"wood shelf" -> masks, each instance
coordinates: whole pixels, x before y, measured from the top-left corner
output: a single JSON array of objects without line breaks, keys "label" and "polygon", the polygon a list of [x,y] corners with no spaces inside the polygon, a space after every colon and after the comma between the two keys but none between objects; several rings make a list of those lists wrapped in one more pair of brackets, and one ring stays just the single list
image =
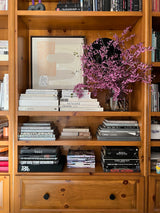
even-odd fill
[{"label": "wood shelf", "polygon": [[0,111],[0,116],[9,116],[9,112],[7,111]]},{"label": "wood shelf", "polygon": [[142,17],[143,13],[141,12],[130,12],[126,11],[122,12],[94,11],[28,11],[18,10],[17,14],[23,21],[27,26],[30,29],[38,30],[43,29],[70,29],[91,30],[95,29],[99,30],[112,29],[122,30],[129,26],[134,26],[138,20]]},{"label": "wood shelf", "polygon": [[151,112],[151,116],[154,117],[159,117],[160,116],[160,112]]},{"label": "wood shelf", "polygon": [[160,67],[160,62],[152,62],[152,66],[155,67]]},{"label": "wood shelf", "polygon": [[9,141],[7,139],[3,138],[1,139],[0,137],[0,146],[9,146]]},{"label": "wood shelf", "polygon": [[141,173],[111,173],[103,172],[103,170],[101,164],[97,164],[95,169],[89,168],[67,168],[66,165],[63,171],[64,172],[47,172],[49,173],[45,172],[41,173],[33,172],[26,172],[28,173],[22,172],[17,172],[16,175],[33,175],[37,176],[42,175],[48,175],[46,176],[52,175],[57,176],[55,175],[59,176],[76,175],[78,176],[79,175],[91,176],[95,175],[98,176],[96,175],[103,176],[126,176],[124,175],[129,176],[141,176]]},{"label": "wood shelf", "polygon": [[69,112],[51,111],[18,111],[18,116],[82,116],[86,117],[85,116],[89,117],[90,116],[105,117],[139,117],[141,116],[141,112],[115,112],[111,111],[97,112],[83,112],[77,111]]},{"label": "wood shelf", "polygon": [[48,146],[52,145],[61,146],[136,146],[140,147],[141,146],[141,142],[139,141],[107,141],[87,140],[58,140],[54,141],[17,141],[17,145],[20,146]]},{"label": "wood shelf", "polygon": [[0,29],[8,29],[8,11],[0,11]]},{"label": "wood shelf", "polygon": [[154,147],[160,147],[160,140],[156,140],[158,141],[151,141],[151,146]]},{"label": "wood shelf", "polygon": [[8,66],[9,62],[7,61],[0,61],[0,66]]}]

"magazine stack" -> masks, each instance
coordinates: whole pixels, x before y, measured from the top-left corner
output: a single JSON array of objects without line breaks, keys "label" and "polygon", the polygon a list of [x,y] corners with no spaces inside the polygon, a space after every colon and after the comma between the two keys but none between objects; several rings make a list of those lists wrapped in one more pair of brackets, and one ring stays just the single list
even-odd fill
[{"label": "magazine stack", "polygon": [[88,127],[85,128],[81,127],[67,127],[62,129],[64,130],[61,132],[60,139],[64,140],[62,139],[64,139],[67,140],[65,139],[72,140],[90,140],[92,138],[91,135],[91,134]]},{"label": "magazine stack", "polygon": [[29,122],[30,123],[23,123],[19,125],[18,134],[18,139],[23,141],[25,140],[42,141],[40,140],[47,141],[55,141],[58,136],[58,131],[54,123],[46,122],[37,122],[33,123]]},{"label": "magazine stack", "polygon": [[32,89],[27,89],[25,93],[20,95],[19,104],[19,111],[58,111],[58,99],[57,94],[58,96],[58,91],[56,90],[50,90]]},{"label": "magazine stack", "polygon": [[111,147],[103,146],[101,150],[101,159],[102,167],[104,172],[127,172],[125,173],[134,172],[140,172],[140,164],[139,159],[138,148],[136,147],[117,147],[109,146]]},{"label": "magazine stack", "polygon": [[139,141],[141,140],[140,135],[140,129],[137,121],[135,120],[109,120],[105,119],[102,124],[98,127],[97,132],[97,139],[103,141]]},{"label": "magazine stack", "polygon": [[0,172],[8,172],[8,147],[0,147]]},{"label": "magazine stack", "polygon": [[0,40],[0,61],[8,61],[8,40]]},{"label": "magazine stack", "polygon": [[95,168],[95,155],[93,150],[75,150],[69,149],[67,157],[67,167],[70,168]]},{"label": "magazine stack", "polygon": [[8,10],[8,0],[0,0],[0,10]]},{"label": "magazine stack", "polygon": [[21,172],[62,172],[66,160],[65,156],[61,154],[61,151],[59,146],[24,146],[26,147],[21,147],[19,151],[19,158],[18,171]]},{"label": "magazine stack", "polygon": [[62,97],[60,99],[60,111],[103,111],[103,110],[102,106],[101,108],[98,101],[96,100],[98,99],[93,99],[91,98],[91,94],[88,90],[84,90],[83,95],[84,93],[83,97],[79,98],[78,98],[76,93],[73,92],[73,90],[62,90]]},{"label": "magazine stack", "polygon": [[151,152],[151,171],[154,172],[156,171],[156,167],[157,163],[160,163],[160,147],[152,147]]},{"label": "magazine stack", "polygon": [[3,137],[3,131],[4,129],[2,128],[7,127],[8,127],[8,120],[0,120],[0,137]]}]

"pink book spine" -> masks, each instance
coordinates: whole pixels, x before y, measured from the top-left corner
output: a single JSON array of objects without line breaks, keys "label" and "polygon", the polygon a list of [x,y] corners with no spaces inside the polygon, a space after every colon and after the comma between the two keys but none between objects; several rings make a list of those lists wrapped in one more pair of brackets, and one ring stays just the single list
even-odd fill
[{"label": "pink book spine", "polygon": [[5,167],[0,167],[0,172],[8,172],[8,167],[7,166]]},{"label": "pink book spine", "polygon": [[6,167],[7,166],[8,168],[8,161],[0,161],[0,168],[2,166]]}]

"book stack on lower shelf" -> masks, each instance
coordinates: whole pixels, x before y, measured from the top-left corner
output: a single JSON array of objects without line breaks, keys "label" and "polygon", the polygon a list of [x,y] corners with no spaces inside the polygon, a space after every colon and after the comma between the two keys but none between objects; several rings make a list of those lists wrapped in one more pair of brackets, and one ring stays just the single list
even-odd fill
[{"label": "book stack on lower shelf", "polygon": [[61,154],[61,150],[59,146],[40,146],[36,147],[28,146],[24,146],[26,147],[21,147],[19,150],[19,158],[18,171],[21,172],[62,172],[63,170],[63,168],[66,162],[66,157]]},{"label": "book stack on lower shelf", "polygon": [[67,159],[67,167],[70,168],[95,168],[95,155],[93,150],[74,150],[70,149],[68,152]]},{"label": "book stack on lower shelf", "polygon": [[73,92],[73,90],[62,90],[62,97],[60,99],[60,105],[59,107],[60,111],[103,111],[103,110],[102,106],[101,108],[98,101],[96,100],[98,99],[93,99],[91,98],[91,94],[88,90],[84,90],[83,95],[83,97],[79,98],[78,98],[76,93]]},{"label": "book stack on lower shelf", "polygon": [[156,168],[157,164],[160,164],[160,147],[152,147],[151,150],[151,172],[154,172],[158,170]]},{"label": "book stack on lower shelf", "polygon": [[81,127],[69,127],[67,128],[67,127],[62,129],[64,130],[61,132],[60,139],[63,140],[63,139],[65,140],[69,139],[67,140],[90,140],[92,137],[88,127],[85,128]]},{"label": "book stack on lower shelf", "polygon": [[[8,61],[8,40],[0,40],[0,61]],[[1,0],[0,2],[0,11],[2,7],[1,3]],[[3,7],[4,9],[5,7],[6,6]]]},{"label": "book stack on lower shelf", "polygon": [[56,140],[56,139],[58,136],[58,131],[56,127],[52,121],[52,123],[48,122],[37,122],[33,123],[29,122],[30,123],[23,123],[19,125],[19,129],[18,138],[20,140],[34,140],[42,141],[40,140],[47,141],[51,141]]},{"label": "book stack on lower shelf", "polygon": [[19,104],[19,111],[58,111],[58,96],[57,98],[58,91],[56,90],[51,90],[27,89],[25,93],[20,95]]},{"label": "book stack on lower shelf", "polygon": [[139,159],[138,148],[136,147],[102,147],[101,152],[101,159],[102,167],[105,173],[106,172],[140,172],[140,166]]},{"label": "book stack on lower shelf", "polygon": [[8,147],[0,147],[0,172],[8,172]]},{"label": "book stack on lower shelf", "polygon": [[151,84],[151,89],[152,87],[151,94],[151,112],[158,112],[159,110],[159,84]]},{"label": "book stack on lower shelf", "polygon": [[8,127],[8,120],[0,120],[0,137],[1,139],[4,135],[4,128],[7,127]]},{"label": "book stack on lower shelf", "polygon": [[136,120],[109,120],[105,119],[102,124],[98,127],[97,132],[97,139],[103,141],[124,141],[139,141],[141,140],[140,135],[140,131],[138,123]]}]

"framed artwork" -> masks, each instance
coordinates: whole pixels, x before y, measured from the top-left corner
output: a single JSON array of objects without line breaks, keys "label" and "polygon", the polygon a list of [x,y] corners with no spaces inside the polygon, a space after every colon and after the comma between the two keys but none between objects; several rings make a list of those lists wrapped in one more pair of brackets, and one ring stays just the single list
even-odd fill
[{"label": "framed artwork", "polygon": [[32,65],[31,69],[32,83],[32,88],[35,89],[73,89],[75,85],[79,83],[83,83],[83,79],[81,65],[81,57],[83,54],[84,37],[42,37],[32,36],[31,39],[31,57]]}]

